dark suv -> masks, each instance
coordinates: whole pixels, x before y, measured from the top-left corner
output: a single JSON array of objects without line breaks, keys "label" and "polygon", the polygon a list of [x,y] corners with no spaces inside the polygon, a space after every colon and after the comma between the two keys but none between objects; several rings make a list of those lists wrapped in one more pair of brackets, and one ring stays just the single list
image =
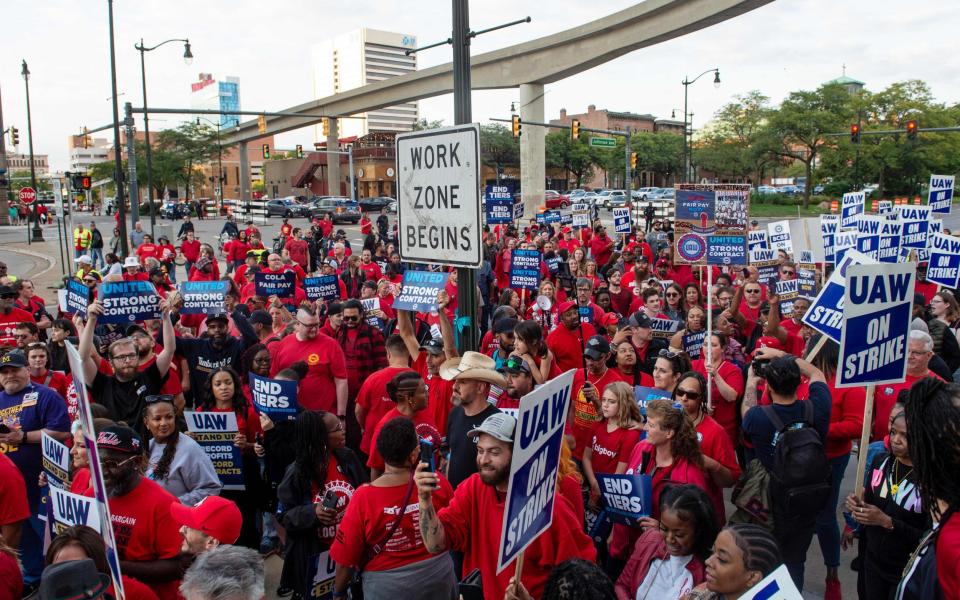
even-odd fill
[{"label": "dark suv", "polygon": [[328,213],[332,214],[332,218],[334,223],[348,222],[353,224],[357,224],[362,216],[358,202],[346,197],[327,197],[316,200],[310,207],[310,217],[322,217]]},{"label": "dark suv", "polygon": [[297,217],[306,216],[309,208],[301,204],[291,197],[280,198],[267,201],[266,206],[268,212],[268,216]]}]

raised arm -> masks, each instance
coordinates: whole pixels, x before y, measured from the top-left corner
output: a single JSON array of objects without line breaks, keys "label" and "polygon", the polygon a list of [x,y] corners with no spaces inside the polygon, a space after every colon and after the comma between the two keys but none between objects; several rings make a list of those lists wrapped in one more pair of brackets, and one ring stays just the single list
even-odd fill
[{"label": "raised arm", "polygon": [[78,352],[81,358],[83,366],[83,372],[86,382],[91,385],[98,371],[98,364],[94,356],[93,347],[93,341],[94,333],[99,315],[103,313],[103,307],[98,301],[94,301],[87,307],[88,318],[80,333],[78,348]]},{"label": "raised arm", "polygon": [[163,342],[163,350],[157,355],[156,364],[158,370],[163,377],[168,372],[176,351],[176,338],[169,305],[165,300],[161,299],[160,301]]},{"label": "raised arm", "polygon": [[449,297],[445,291],[441,291],[438,300],[438,316],[439,326],[444,347],[444,352],[447,359],[454,358],[459,356],[455,342],[453,329],[445,310],[449,302]]}]

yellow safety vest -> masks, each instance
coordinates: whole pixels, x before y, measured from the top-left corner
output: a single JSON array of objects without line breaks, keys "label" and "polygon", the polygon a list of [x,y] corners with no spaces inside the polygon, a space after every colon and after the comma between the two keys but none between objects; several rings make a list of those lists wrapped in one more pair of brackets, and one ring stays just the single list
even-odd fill
[{"label": "yellow safety vest", "polygon": [[81,232],[78,227],[74,229],[74,244],[76,250],[83,250],[89,248],[91,245],[92,239],[92,235],[89,229],[86,229]]}]

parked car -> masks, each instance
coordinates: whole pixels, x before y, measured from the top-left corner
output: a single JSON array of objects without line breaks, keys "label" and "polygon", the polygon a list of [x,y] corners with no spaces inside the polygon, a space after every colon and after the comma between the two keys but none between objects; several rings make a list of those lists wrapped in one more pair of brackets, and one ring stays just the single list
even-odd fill
[{"label": "parked car", "polygon": [[653,192],[648,193],[646,200],[666,200],[673,201],[675,197],[675,192],[674,188],[661,188]]},{"label": "parked car", "polygon": [[805,189],[801,186],[793,185],[785,185],[777,188],[777,192],[782,194],[791,195],[803,194]]},{"label": "parked car", "polygon": [[622,207],[628,205],[628,196],[624,190],[611,190],[602,195],[602,203],[604,208],[611,210],[615,207]]},{"label": "parked car", "polygon": [[812,191],[814,195],[819,195],[823,193],[825,188],[826,187],[822,184],[818,184],[814,186]]},{"label": "parked car", "polygon": [[160,214],[162,218],[173,220],[177,220],[181,219],[185,216],[190,215],[191,211],[189,205],[185,203],[170,201],[165,202],[160,210]]},{"label": "parked car", "polygon": [[569,195],[563,194],[554,190],[545,190],[545,207],[548,209],[567,208],[571,203],[571,199]]},{"label": "parked car", "polygon": [[632,198],[642,200],[646,200],[650,194],[659,190],[661,188],[655,187],[643,187],[638,189],[631,192]]},{"label": "parked car", "polygon": [[767,185],[761,185],[757,187],[757,193],[762,194],[774,194],[778,193],[777,188]]},{"label": "parked car", "polygon": [[387,207],[393,200],[393,198],[382,196],[374,197],[363,198],[359,200],[359,206],[362,211],[374,211],[378,212],[383,208]]},{"label": "parked car", "polygon": [[279,216],[287,218],[296,217],[307,216],[307,207],[299,203],[292,197],[270,199],[266,203],[267,212],[268,216]]},{"label": "parked car", "polygon": [[397,202],[396,200],[392,200],[389,204],[387,209],[389,213],[394,214],[396,214],[398,210],[397,206]]},{"label": "parked car", "polygon": [[328,213],[332,215],[333,223],[349,222],[354,224],[358,223],[361,217],[361,211],[358,202],[347,197],[327,197],[316,201],[311,207],[309,211],[311,217],[320,217]]}]

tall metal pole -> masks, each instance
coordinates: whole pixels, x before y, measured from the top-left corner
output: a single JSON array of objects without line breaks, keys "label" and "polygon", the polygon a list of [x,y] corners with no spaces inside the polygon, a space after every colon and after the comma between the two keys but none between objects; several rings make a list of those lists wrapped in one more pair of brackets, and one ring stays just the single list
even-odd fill
[{"label": "tall metal pole", "polygon": [[[350,196],[351,200],[356,201],[356,184],[354,176],[353,149],[353,143],[348,146],[348,162],[349,168],[350,190]],[[338,159],[339,161],[339,154]]]},{"label": "tall metal pole", "polygon": [[28,131],[27,129],[29,149],[31,186],[37,195],[33,203],[33,215],[34,221],[32,231],[32,235],[29,239],[33,242],[40,242],[44,241],[43,235],[39,222],[39,209],[40,195],[37,189],[36,176],[35,171],[31,113],[29,89],[29,77],[30,73],[26,61],[22,60],[22,73],[25,82]]},{"label": "tall metal pole", "polygon": [[[454,98],[455,124],[466,124],[472,122],[470,34],[469,15],[469,0],[452,0],[452,23]],[[458,304],[458,312],[465,323],[460,332],[459,344],[461,353],[478,349],[477,295],[476,270],[467,268],[458,268],[458,288],[464,300]]]},{"label": "tall metal pole", "polygon": [[5,141],[3,134],[4,129],[2,107],[2,99],[0,99],[0,183],[0,201],[0,225],[9,224],[9,199],[8,195],[9,189],[9,177]]},{"label": "tall metal pole", "polygon": [[218,188],[219,191],[217,201],[217,217],[223,212],[223,189],[224,179],[222,165],[221,125],[219,118],[217,124],[218,163],[218,172],[217,176]]},{"label": "tall metal pole", "polygon": [[129,248],[125,218],[125,201],[122,182],[123,176],[120,137],[120,131],[115,52],[113,14],[113,0],[108,0],[111,78],[114,140],[115,166],[114,174],[116,191],[116,198],[119,214],[119,226],[121,238],[121,251],[124,256],[129,255]]},{"label": "tall metal pole", "polygon": [[684,113],[683,117],[684,123],[683,148],[683,154],[684,170],[682,183],[688,183],[689,171],[689,164],[688,135],[689,131],[688,122],[688,89],[691,82],[690,82],[685,78],[683,82],[684,88]]},{"label": "tall metal pole", "polygon": [[125,133],[127,140],[127,148],[129,179],[129,194],[131,206],[131,226],[135,226],[136,222],[140,220],[139,209],[139,193],[137,177],[135,149],[135,139],[134,120],[132,114],[132,107],[131,103],[125,103]]},{"label": "tall metal pole", "polygon": [[149,125],[147,95],[145,73],[145,51],[143,38],[141,38],[139,49],[141,57],[142,92],[144,109],[143,116],[145,139],[145,149],[147,173],[147,194],[146,198],[150,205],[150,227],[151,237],[155,240],[155,235],[156,209],[154,201],[152,175],[152,154]]},{"label": "tall metal pole", "polygon": [[626,130],[625,143],[625,175],[624,186],[626,197],[626,204],[631,207],[630,213],[631,223],[633,222],[633,215],[634,211],[632,210],[633,202],[631,194],[632,185],[631,170],[631,132],[629,126]]}]

